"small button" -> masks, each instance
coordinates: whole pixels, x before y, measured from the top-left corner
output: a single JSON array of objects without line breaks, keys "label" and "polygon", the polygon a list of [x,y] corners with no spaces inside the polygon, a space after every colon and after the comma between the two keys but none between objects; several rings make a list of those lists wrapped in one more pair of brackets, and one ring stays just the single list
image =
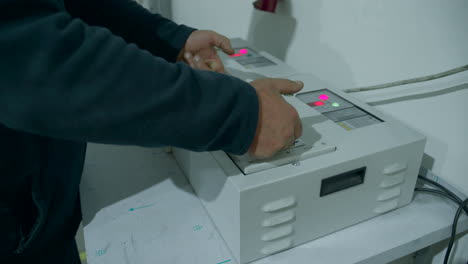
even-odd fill
[{"label": "small button", "polygon": [[388,190],[383,192],[379,195],[377,200],[379,201],[383,201],[387,200],[400,196],[401,192],[401,189],[398,187],[396,187],[396,188]]},{"label": "small button", "polygon": [[282,199],[271,202],[264,205],[262,209],[264,212],[268,212],[268,213],[276,211],[282,209],[292,206],[296,204],[296,198],[294,197],[289,197]]},{"label": "small button", "polygon": [[391,165],[385,167],[383,171],[383,173],[387,175],[391,174],[395,174],[405,170],[407,169],[407,164],[403,162],[399,163],[395,163]]},{"label": "small button", "polygon": [[295,215],[296,214],[292,211],[286,211],[288,212],[279,213],[272,217],[268,218],[264,220],[262,225],[265,227],[269,227],[274,226],[288,222],[294,219]]}]

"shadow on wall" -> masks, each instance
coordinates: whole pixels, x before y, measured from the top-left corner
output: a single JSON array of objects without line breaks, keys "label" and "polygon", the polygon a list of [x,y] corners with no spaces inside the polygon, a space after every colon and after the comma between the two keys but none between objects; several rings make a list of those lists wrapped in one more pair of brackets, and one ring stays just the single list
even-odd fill
[{"label": "shadow on wall", "polygon": [[324,1],[316,0],[301,4],[308,10],[295,10],[294,13],[297,17],[293,17],[293,3],[298,3],[291,0],[279,0],[276,14],[259,11],[253,8],[247,40],[260,49],[268,52],[289,64],[299,70],[300,72],[309,73],[320,79],[330,87],[335,88],[342,89],[355,86],[355,82],[351,68],[342,55],[328,43],[323,41],[321,34],[323,27],[321,19]]},{"label": "shadow on wall", "polygon": [[330,88],[343,89],[355,86],[354,75],[349,65],[342,54],[326,41],[323,37],[324,26],[322,20],[326,20],[322,16],[331,16],[323,11],[326,2],[323,0],[314,0],[309,3],[309,9],[307,9],[307,17],[303,18],[308,23],[301,28],[301,36],[298,36],[296,40],[302,43],[301,57],[304,61],[300,64],[299,68],[304,68],[304,71],[312,73],[329,85]]},{"label": "shadow on wall", "polygon": [[134,0],[138,3],[153,13],[156,13],[170,19],[172,15],[172,0]]},{"label": "shadow on wall", "polygon": [[172,0],[158,0],[160,4],[160,14],[167,18],[171,19],[172,17]]},{"label": "shadow on wall", "polygon": [[284,61],[292,39],[295,33],[297,23],[295,18],[291,16],[291,1],[279,1],[278,6],[278,13],[270,13],[258,10],[252,7],[252,13],[250,25],[247,37],[248,41],[258,48],[267,52]]}]

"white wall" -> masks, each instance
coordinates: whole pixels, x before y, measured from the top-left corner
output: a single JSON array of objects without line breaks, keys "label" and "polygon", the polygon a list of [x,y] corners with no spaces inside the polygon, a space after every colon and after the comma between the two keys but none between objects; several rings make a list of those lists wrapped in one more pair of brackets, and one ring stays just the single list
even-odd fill
[{"label": "white wall", "polygon": [[171,3],[170,0],[134,0],[138,3],[147,9],[154,13],[158,13],[168,18],[170,18],[171,14],[170,7]]},{"label": "white wall", "polygon": [[[352,1],[340,0],[280,0],[277,15],[271,15],[252,9],[252,0],[199,0],[195,1],[181,0],[172,0],[172,15],[174,20],[200,28],[213,29],[229,36],[252,37],[254,32],[274,41],[265,43],[257,39],[257,45],[274,51],[280,48],[287,51],[284,57],[289,64],[314,73],[336,85],[347,87],[357,85],[377,83],[437,72],[453,67],[468,64],[468,26],[468,0],[356,0]],[[283,57],[280,51],[275,56]]]},{"label": "white wall", "polygon": [[[253,10],[252,0],[172,0],[172,17],[175,21],[203,29],[212,29],[231,37],[243,37],[302,71],[312,73],[327,82],[330,86],[344,88],[381,83],[435,73],[463,65],[468,64],[468,0],[356,0],[352,1],[340,0],[280,0],[276,15]],[[466,121],[468,94],[467,90],[454,92],[434,98],[421,99],[385,105],[380,108],[414,126],[428,133],[429,141],[425,152],[435,160],[431,169],[468,194],[468,126]]]}]

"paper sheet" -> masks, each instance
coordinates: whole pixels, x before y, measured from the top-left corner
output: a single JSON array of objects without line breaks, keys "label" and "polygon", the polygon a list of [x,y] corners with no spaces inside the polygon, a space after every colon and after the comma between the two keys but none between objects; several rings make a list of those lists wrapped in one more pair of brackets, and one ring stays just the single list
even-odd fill
[{"label": "paper sheet", "polygon": [[206,264],[237,263],[232,257],[227,247],[215,228],[201,204],[189,185],[181,187],[174,184],[170,178],[144,191],[101,210],[96,216],[93,221],[84,228],[85,234],[85,240],[89,264],[152,264],[157,263],[172,264]]}]

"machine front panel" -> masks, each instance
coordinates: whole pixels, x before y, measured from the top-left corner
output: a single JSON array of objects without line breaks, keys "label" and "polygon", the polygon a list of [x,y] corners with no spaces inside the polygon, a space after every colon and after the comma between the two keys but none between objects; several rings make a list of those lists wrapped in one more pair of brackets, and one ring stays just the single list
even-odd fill
[{"label": "machine front panel", "polygon": [[283,150],[267,160],[256,160],[247,155],[237,156],[218,151],[211,153],[212,158],[196,153],[190,153],[190,157],[200,157],[200,160],[183,158],[183,155],[176,155],[178,162],[187,163],[182,167],[224,238],[239,263],[243,264],[304,243],[408,204],[411,200],[424,148],[426,138],[393,118],[378,111],[338,90],[324,89],[329,86],[311,75],[296,73],[295,69],[267,53],[253,48],[245,41],[236,38],[232,43],[236,53],[232,56],[220,53],[228,73],[247,81],[268,77],[280,77],[304,82],[304,89],[295,96],[284,96],[285,100],[297,110],[303,125],[302,137],[296,141],[291,148]]}]

